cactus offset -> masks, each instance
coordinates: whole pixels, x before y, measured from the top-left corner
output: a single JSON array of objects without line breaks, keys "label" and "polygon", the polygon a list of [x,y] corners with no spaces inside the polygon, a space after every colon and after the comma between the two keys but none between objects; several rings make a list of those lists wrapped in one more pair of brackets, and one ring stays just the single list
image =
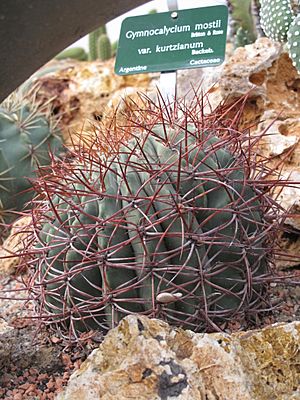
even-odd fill
[{"label": "cactus offset", "polygon": [[43,112],[40,111],[38,107],[33,105],[29,106],[24,103],[16,101],[16,96],[13,96],[0,107],[0,140],[1,144],[0,165],[0,197],[2,221],[6,223],[11,222],[14,218],[14,212],[22,210],[24,206],[33,196],[32,186],[29,180],[36,177],[36,169],[40,166],[50,165],[52,158],[49,152],[57,154],[62,151],[62,142],[59,136],[59,132]]},{"label": "cactus offset", "polygon": [[[86,153],[79,151],[77,155],[79,164],[59,163],[50,175],[36,182],[36,189],[48,194],[49,202],[42,201],[33,214],[36,245],[27,249],[32,256],[33,275],[30,290],[38,301],[40,316],[47,322],[68,332],[71,337],[89,329],[106,330],[116,325],[121,318],[130,313],[138,313],[163,319],[172,324],[195,330],[216,329],[218,324],[229,321],[234,317],[250,315],[266,308],[266,282],[273,242],[272,232],[277,226],[279,211],[266,193],[274,186],[271,180],[262,181],[265,166],[249,156],[251,139],[221,125],[217,116],[205,117],[193,107],[181,110],[182,118],[175,117],[150,103],[145,105],[131,125],[127,122],[126,135],[130,128],[133,138],[112,153],[108,159],[101,158],[95,148]],[[270,223],[271,217],[275,219],[274,226]],[[196,104],[202,104],[198,98]]]}]

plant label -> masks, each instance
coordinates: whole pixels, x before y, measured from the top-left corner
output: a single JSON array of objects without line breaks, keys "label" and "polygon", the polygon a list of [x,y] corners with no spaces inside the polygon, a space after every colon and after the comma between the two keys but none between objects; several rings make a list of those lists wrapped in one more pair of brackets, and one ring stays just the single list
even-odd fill
[{"label": "plant label", "polygon": [[126,18],[122,23],[115,68],[116,75],[125,75],[143,73],[173,71],[181,69],[218,66],[224,62],[228,17],[228,9],[224,4],[207,7],[166,12]]}]

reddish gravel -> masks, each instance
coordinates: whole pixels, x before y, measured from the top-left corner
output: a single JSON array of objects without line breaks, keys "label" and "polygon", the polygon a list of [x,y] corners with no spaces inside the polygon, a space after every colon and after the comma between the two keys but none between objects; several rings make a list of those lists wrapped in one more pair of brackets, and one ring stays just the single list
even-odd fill
[{"label": "reddish gravel", "polygon": [[3,297],[26,297],[20,279],[12,277],[0,279],[0,395],[0,399],[13,400],[46,400],[54,399],[56,394],[66,385],[71,374],[80,367],[81,363],[98,343],[89,339],[83,341],[81,346],[66,347],[62,340],[46,329],[39,327],[36,321],[30,318],[34,313],[32,304],[28,303],[24,305],[23,301],[4,300]]}]

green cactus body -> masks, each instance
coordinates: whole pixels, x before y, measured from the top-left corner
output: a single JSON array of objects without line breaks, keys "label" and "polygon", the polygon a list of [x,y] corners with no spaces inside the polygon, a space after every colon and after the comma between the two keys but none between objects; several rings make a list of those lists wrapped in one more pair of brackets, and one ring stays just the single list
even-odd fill
[{"label": "green cactus body", "polygon": [[94,31],[90,33],[89,33],[88,37],[89,47],[89,57],[88,55],[89,61],[93,61],[97,59],[98,56],[97,51],[97,43],[98,39],[101,34],[101,28],[99,28]]},{"label": "green cactus body", "polygon": [[101,34],[97,42],[97,53],[98,57],[101,61],[105,61],[110,59],[112,56],[112,48],[110,40],[107,35],[108,34]]},{"label": "green cactus body", "polygon": [[14,217],[10,211],[21,211],[26,203],[32,198],[33,193],[29,179],[37,178],[35,170],[40,166],[45,166],[51,163],[50,151],[56,154],[62,151],[62,143],[57,130],[51,128],[49,122],[44,115],[38,112],[30,110],[29,106],[22,106],[10,111],[0,107],[0,163],[1,167],[0,182],[0,191],[1,213],[5,222],[10,222]]},{"label": "green cactus body", "polygon": [[118,48],[118,41],[116,41],[112,43],[111,46],[112,52],[112,56],[116,56]]},{"label": "green cactus body", "polygon": [[58,60],[69,59],[67,58],[75,59],[81,61],[87,61],[88,57],[88,56],[84,49],[80,47],[72,47],[74,48],[69,48],[59,53],[55,58]]},{"label": "green cactus body", "polygon": [[261,3],[260,15],[262,28],[267,36],[275,40],[282,42],[287,42],[287,46],[290,58],[291,58],[294,65],[300,73],[300,53],[299,49],[300,41],[300,14],[295,15],[299,10],[299,2],[290,1],[286,0],[282,1],[274,0],[262,0]]},{"label": "green cactus body", "polygon": [[114,326],[127,314],[138,313],[163,319],[172,324],[199,331],[230,319],[236,314],[254,312],[264,300],[265,284],[261,278],[268,273],[268,235],[260,191],[256,189],[253,179],[248,180],[244,152],[234,156],[230,149],[231,139],[222,139],[207,131],[199,136],[195,123],[180,129],[171,129],[165,121],[147,130],[147,134],[138,134],[107,161],[103,162],[89,154],[80,167],[69,168],[68,173],[54,174],[60,185],[53,184],[52,180],[43,182],[52,201],[46,209],[36,209],[36,237],[40,238],[36,250],[39,256],[35,260],[37,281],[33,288],[35,294],[40,293],[41,314],[50,323],[62,326],[74,335],[89,329],[106,330]]},{"label": "green cactus body", "polygon": [[292,8],[290,0],[261,0],[260,17],[261,21],[261,25],[267,37],[280,42],[286,42],[287,38],[287,33],[292,22],[294,18],[294,14]]},{"label": "green cactus body", "polygon": [[298,69],[296,70],[300,71],[300,15],[298,15],[293,21],[290,26],[287,36],[288,40],[288,46],[289,54],[293,62],[293,65]]},{"label": "green cactus body", "polygon": [[234,40],[234,48],[243,47],[253,42],[249,36],[248,33],[248,31],[243,29],[242,27],[239,27],[236,33]]},{"label": "green cactus body", "polygon": [[231,0],[230,3],[232,7],[232,18],[236,27],[235,47],[243,46],[247,44],[252,43],[256,40],[255,24],[252,17],[251,6],[252,0]]},{"label": "green cactus body", "polygon": [[89,55],[88,57],[90,61],[93,61],[97,59],[98,57],[98,41],[101,35],[107,35],[106,26],[104,25],[102,26],[101,26],[92,32],[90,32],[88,36],[89,44]]}]

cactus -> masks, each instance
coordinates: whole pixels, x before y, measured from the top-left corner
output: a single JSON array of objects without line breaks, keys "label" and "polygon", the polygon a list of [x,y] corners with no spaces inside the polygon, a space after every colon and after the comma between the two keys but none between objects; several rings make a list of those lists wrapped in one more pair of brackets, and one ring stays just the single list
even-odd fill
[{"label": "cactus", "polygon": [[286,0],[279,2],[276,0],[261,0],[261,4],[260,15],[262,28],[264,29],[266,35],[272,39],[283,43],[287,42],[287,46],[289,54],[293,62],[293,64],[300,73],[300,53],[299,49],[300,45],[300,19],[299,8],[298,2]]},{"label": "cactus", "polygon": [[66,59],[68,58],[75,59],[81,61],[87,61],[88,57],[88,56],[84,49],[80,47],[72,47],[74,48],[69,48],[59,53],[55,58],[58,60]]},{"label": "cactus", "polygon": [[252,42],[248,35],[248,31],[246,31],[241,27],[239,27],[236,32],[234,39],[234,46],[235,48],[242,47]]},{"label": "cactus", "polygon": [[32,186],[29,180],[37,177],[35,170],[40,166],[49,165],[52,161],[52,157],[49,153],[50,151],[56,154],[62,151],[62,142],[60,138],[58,129],[53,125],[45,113],[41,111],[37,105],[28,105],[23,101],[16,100],[17,95],[12,95],[0,108],[0,202],[2,222],[9,223],[17,216],[17,212],[22,210],[24,206],[33,196]]},{"label": "cactus", "polygon": [[235,27],[236,36],[235,37],[235,47],[243,46],[246,44],[252,43],[256,40],[257,34],[256,36],[255,25],[252,15],[251,8],[252,0],[230,0],[231,10],[232,8],[231,14]]},{"label": "cactus", "polygon": [[105,25],[103,26],[101,26],[92,32],[90,32],[88,36],[89,42],[89,60],[92,61],[96,60],[98,57],[98,41],[99,37],[103,34],[106,34],[106,29]]},{"label": "cactus", "polygon": [[279,1],[277,0],[261,0],[261,7],[260,12],[261,24],[264,31],[267,36],[272,39],[281,42],[285,42],[287,39],[287,33],[290,25],[293,20],[294,16],[290,0]]},{"label": "cactus", "polygon": [[[43,200],[33,213],[34,245],[32,240],[25,254],[31,254],[32,276],[29,289],[37,303],[40,318],[74,339],[82,332],[92,329],[106,331],[117,324],[122,317],[130,313],[138,313],[163,319],[173,324],[197,331],[218,329],[218,325],[237,317],[248,316],[266,308],[266,283],[274,241],[272,235],[279,218],[275,202],[270,200],[267,193],[273,186],[271,179],[262,180],[266,167],[250,156],[252,139],[220,124],[218,117],[205,117],[195,108],[181,109],[181,117],[169,114],[149,102],[140,111],[136,119],[125,127],[127,134],[131,132],[133,137],[117,149],[112,149],[109,159],[102,158],[94,147],[89,152],[77,151],[77,163],[61,163],[54,165],[52,173],[39,179],[34,187],[50,200]],[[197,99],[196,104],[201,105],[203,100]]]},{"label": "cactus", "polygon": [[97,47],[98,45],[97,50],[98,58],[102,61],[104,61],[109,60],[112,56],[112,48],[111,43],[107,35],[108,34],[101,34],[99,38],[98,37]]},{"label": "cactus", "polygon": [[300,73],[300,14],[295,17],[295,18],[291,24],[287,35],[287,39],[289,54],[293,62],[293,66],[295,66]]},{"label": "cactus", "polygon": [[117,52],[118,46],[118,41],[114,41],[116,42],[113,42],[111,46],[112,52],[112,56],[115,56]]}]

